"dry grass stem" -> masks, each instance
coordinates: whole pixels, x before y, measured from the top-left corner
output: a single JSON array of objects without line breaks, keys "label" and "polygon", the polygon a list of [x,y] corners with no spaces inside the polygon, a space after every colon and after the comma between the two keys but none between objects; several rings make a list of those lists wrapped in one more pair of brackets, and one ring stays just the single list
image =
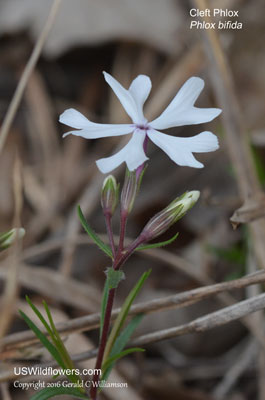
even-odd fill
[{"label": "dry grass stem", "polygon": [[[243,222],[247,222],[246,215],[252,220],[256,217],[263,216],[265,197],[260,186],[252,157],[248,134],[236,95],[232,74],[227,60],[220,43],[219,38],[215,30],[210,29],[203,32],[205,40],[206,49],[212,68],[213,85],[218,102],[223,111],[222,116],[226,133],[225,138],[227,143],[227,147],[236,175],[237,182],[243,203],[242,207],[234,213],[231,220],[234,225]],[[265,218],[251,222],[250,227],[252,233],[255,252],[260,267],[265,268],[265,248],[263,243],[265,235]],[[194,0],[194,3],[198,9],[204,10],[210,8],[208,0]],[[205,21],[210,22],[211,17],[204,16]]]},{"label": "dry grass stem", "polygon": [[48,16],[44,27],[30,57],[21,77],[11,102],[4,120],[2,126],[0,134],[0,153],[3,148],[8,134],[12,123],[20,103],[30,76],[38,60],[48,35],[52,27],[58,10],[61,2],[61,0],[54,0]]},{"label": "dry grass stem", "polygon": [[[18,268],[20,259],[21,247],[21,243],[17,237],[13,246],[9,250],[8,256],[5,261],[4,265],[2,267],[2,271],[6,271],[6,279],[3,294],[1,298],[0,319],[0,339],[4,336],[13,318],[17,299],[18,281]],[[21,227],[21,214],[23,202],[21,173],[21,169],[20,160],[16,154],[13,173],[13,187],[15,210],[14,209],[13,227]]]},{"label": "dry grass stem", "polygon": [[[141,313],[150,313],[187,306],[206,298],[216,295],[224,291],[242,288],[265,281],[265,272],[261,271],[256,273],[234,281],[221,283],[201,288],[195,289],[160,299],[151,300],[151,301],[134,305],[131,309],[129,315],[133,315]],[[98,313],[78,318],[57,325],[58,331],[64,334],[69,334],[73,332],[77,332],[88,331],[99,327],[100,314]],[[3,351],[9,351],[12,349],[24,347],[37,341],[34,335],[30,330],[23,332],[12,334],[2,339],[0,345]],[[115,309],[112,315],[112,319],[115,319],[121,309]],[[236,304],[231,307],[233,311],[237,304]],[[222,310],[223,314],[229,307]],[[242,316],[249,314],[245,312]]]},{"label": "dry grass stem", "polygon": [[[128,344],[128,346],[142,346],[183,335],[190,333],[204,332],[246,316],[251,313],[264,309],[265,305],[265,293],[250,299],[242,301],[236,304],[217,311],[196,319],[186,324],[175,327],[154,332],[137,337]],[[78,361],[96,357],[97,351],[98,350],[94,349],[87,352],[83,352],[82,354],[77,354],[72,357],[73,360]],[[52,362],[47,365],[54,365]],[[7,379],[6,374],[4,379]]]}]

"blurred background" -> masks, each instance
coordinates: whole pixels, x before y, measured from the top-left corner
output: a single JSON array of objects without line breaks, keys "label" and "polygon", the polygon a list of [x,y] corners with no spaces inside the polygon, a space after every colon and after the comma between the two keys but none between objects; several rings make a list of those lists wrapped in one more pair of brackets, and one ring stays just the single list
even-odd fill
[{"label": "blurred background", "polygon": [[[154,86],[145,107],[146,116],[154,118],[164,109],[184,82],[191,76],[201,76],[205,81],[205,88],[197,102],[196,106],[236,109],[235,119],[243,130],[242,143],[247,134],[254,162],[255,190],[262,192],[265,180],[264,148],[265,144],[264,122],[265,64],[264,39],[264,1],[224,0],[211,2],[211,6],[240,10],[237,20],[243,23],[243,29],[215,31],[219,38],[223,57],[228,60],[230,92],[220,94],[217,83],[225,92],[226,72],[222,77],[205,31],[190,29],[190,9],[199,7],[199,2],[171,0],[96,0],[63,0],[59,6],[56,17],[36,67],[32,72],[0,157],[0,232],[6,231],[17,223],[27,230],[22,247],[13,252],[1,252],[0,286],[2,290],[1,317],[3,336],[28,329],[18,315],[19,308],[30,314],[24,300],[27,293],[37,305],[44,299],[49,303],[56,321],[64,321],[99,311],[107,259],[88,240],[81,229],[75,207],[80,204],[86,217],[97,232],[104,235],[105,229],[99,198],[104,176],[96,169],[95,160],[113,154],[128,139],[119,137],[89,141],[78,137],[61,138],[67,128],[58,123],[58,117],[66,108],[76,108],[92,121],[106,123],[127,123],[128,117],[103,78],[102,71],[107,71],[126,87],[139,74],[148,74]],[[233,230],[229,217],[246,201],[243,187],[253,187],[239,175],[236,152],[241,152],[240,135],[238,148],[230,147],[234,126],[230,129],[226,112],[223,117],[203,126],[190,126],[171,129],[173,135],[187,137],[208,129],[219,136],[220,148],[217,152],[197,155],[206,168],[198,170],[174,165],[162,151],[150,143],[147,152],[150,159],[136,204],[128,224],[127,236],[134,238],[150,218],[176,197],[187,190],[201,190],[200,202],[160,239],[164,241],[180,231],[178,239],[166,249],[138,254],[131,258],[126,267],[126,279],[120,286],[116,302],[118,306],[144,270],[152,268],[152,274],[138,300],[146,301],[213,283],[236,279],[256,270],[262,250],[254,245],[257,230],[245,224]],[[115,381],[128,382],[130,388],[103,391],[102,398],[109,399],[145,400],[150,399],[207,400],[211,399],[244,400],[265,399],[263,359],[254,338],[242,323],[238,321],[198,334],[189,334],[147,346],[144,355],[129,356],[118,363],[112,377]],[[3,120],[22,73],[46,21],[53,1],[29,0],[1,0],[0,5],[0,125]],[[35,344],[3,350],[0,368],[1,393],[4,400],[29,398],[32,393],[12,388],[13,365],[30,365],[47,361],[49,357],[41,347]],[[226,304],[218,297],[188,307],[146,316],[136,334],[143,334],[183,324],[221,308]],[[66,339],[66,347],[73,353],[81,353],[97,345],[97,330],[71,334]],[[231,293],[235,302],[253,295],[253,291],[241,289]],[[123,183],[124,165],[114,171],[115,177]],[[117,214],[114,219],[114,232],[119,233],[119,219]],[[93,367],[93,359],[79,363],[84,367]],[[259,242],[264,242],[263,228],[259,232]]]}]

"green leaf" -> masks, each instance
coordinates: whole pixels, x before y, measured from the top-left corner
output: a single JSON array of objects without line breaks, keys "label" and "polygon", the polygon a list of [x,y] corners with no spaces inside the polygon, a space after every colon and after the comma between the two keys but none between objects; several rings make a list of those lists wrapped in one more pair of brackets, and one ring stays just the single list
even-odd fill
[{"label": "green leaf", "polygon": [[31,301],[29,297],[26,294],[26,300],[27,302],[30,306],[34,312],[40,320],[44,326],[51,337],[53,339],[54,334],[53,334],[52,330],[45,319],[41,313],[37,308]]},{"label": "green leaf", "polygon": [[74,369],[74,365],[71,359],[57,330],[54,323],[51,313],[47,304],[44,300],[43,304],[49,320],[53,335],[54,335],[54,343],[62,357],[64,361],[66,366],[70,369]]},{"label": "green leaf", "polygon": [[[53,344],[46,337],[30,319],[20,310],[20,313],[29,326],[42,343],[47,349],[60,366],[64,369],[71,369],[72,371],[76,370],[73,363],[56,328],[49,309],[47,303],[43,301],[44,306],[51,326],[49,326],[47,322],[41,313],[37,308],[31,301],[27,295],[26,300],[34,312],[38,317],[46,329],[52,340]],[[80,380],[76,374],[71,374],[67,377],[72,383],[80,384]],[[80,388],[79,392],[80,391],[84,392],[84,388]]]},{"label": "green leaf", "polygon": [[84,216],[80,207],[79,205],[78,208],[78,212],[79,218],[83,227],[87,233],[90,237],[101,250],[108,256],[112,259],[113,259],[113,256],[111,248],[102,241],[99,237],[92,229],[88,224]]},{"label": "green leaf", "polygon": [[153,248],[157,248],[166,246],[174,242],[177,238],[179,234],[180,233],[176,233],[173,237],[166,241],[156,243],[152,244],[143,245],[139,246],[136,250],[144,250]]},{"label": "green leaf", "polygon": [[107,281],[108,289],[110,290],[114,288],[117,288],[121,280],[125,279],[125,275],[123,271],[119,270],[115,270],[111,267],[106,269],[105,273],[107,276]]},{"label": "green leaf", "polygon": [[52,398],[56,396],[64,395],[68,395],[79,399],[84,399],[88,400],[88,396],[82,395],[78,389],[69,387],[54,387],[52,388],[47,388],[43,389],[31,397],[30,400],[46,400]]},{"label": "green leaf", "polygon": [[124,348],[125,347],[134,331],[140,323],[142,321],[144,314],[139,314],[134,316],[128,324],[120,334],[114,344],[112,350],[110,354],[110,356],[114,356],[116,354],[121,352]]},{"label": "green leaf", "polygon": [[45,348],[49,351],[53,358],[57,361],[58,365],[62,367],[63,369],[67,369],[57,349],[47,338],[39,329],[34,323],[25,313],[20,310],[19,311],[19,312],[22,317],[25,321],[29,327],[35,334],[41,342]]},{"label": "green leaf", "polygon": [[147,279],[151,272],[151,269],[143,274],[137,283],[131,291],[127,297],[121,309],[121,310],[116,319],[110,334],[107,342],[104,354],[104,358],[103,363],[107,359],[116,340],[119,334],[127,316],[131,306],[135,298],[142,287],[146,279]]},{"label": "green leaf", "polygon": [[[128,342],[132,334],[141,321],[144,315],[145,314],[139,314],[135,316],[134,316],[129,323],[121,333],[116,340],[114,344],[110,353],[110,356],[106,361],[107,364],[109,360],[116,355],[120,354]],[[113,367],[114,363],[114,361],[107,366],[103,366],[102,369],[102,380],[107,380],[108,377]]]},{"label": "green leaf", "polygon": [[[73,362],[56,328],[50,311],[48,306],[46,302],[44,301],[43,300],[43,304],[47,314],[53,334],[54,334],[54,343],[58,351],[61,356],[63,361],[67,368],[73,371],[75,371],[75,367]],[[69,380],[74,383],[79,384],[81,383],[79,376],[75,373],[71,373],[68,377]],[[83,388],[78,389],[82,392],[84,392]]]},{"label": "green leaf", "polygon": [[25,234],[25,232],[24,228],[13,228],[6,232],[0,233],[0,252],[3,251],[8,248],[16,242],[16,240],[18,240],[22,238]]},{"label": "green leaf", "polygon": [[104,370],[109,369],[107,368],[117,360],[131,353],[136,352],[144,352],[145,350],[141,348],[129,348],[109,358],[108,359],[103,365],[102,368]]},{"label": "green leaf", "polygon": [[100,337],[101,337],[103,326],[106,308],[109,291],[114,288],[117,288],[118,285],[121,280],[125,279],[125,275],[123,271],[117,270],[112,269],[114,268],[107,268],[105,272],[106,276],[107,276],[104,287],[101,305],[101,309],[100,328]]},{"label": "green leaf", "polygon": [[0,245],[3,241],[4,242],[10,238],[12,235],[13,233],[10,229],[10,231],[2,233],[0,233]]}]

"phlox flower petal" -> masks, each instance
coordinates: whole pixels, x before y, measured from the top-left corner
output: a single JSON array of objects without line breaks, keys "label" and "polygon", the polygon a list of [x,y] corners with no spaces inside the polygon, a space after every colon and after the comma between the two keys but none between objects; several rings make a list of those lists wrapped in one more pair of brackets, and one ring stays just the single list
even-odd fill
[{"label": "phlox flower petal", "polygon": [[206,131],[192,137],[188,137],[184,138],[171,136],[160,132],[155,130],[151,130],[148,133],[148,137],[159,147],[177,164],[181,166],[187,166],[197,168],[202,168],[203,164],[197,161],[193,155],[193,153],[198,153],[209,152],[214,151],[218,149],[218,140],[216,136],[210,132]]},{"label": "phlox flower petal", "polygon": [[198,124],[211,121],[221,113],[221,110],[216,108],[200,108],[194,107],[194,104],[201,92],[204,86],[204,81],[197,77],[193,77],[187,80],[172,101],[159,117],[149,123],[155,129],[165,129],[178,126]]},{"label": "phlox flower petal", "polygon": [[126,112],[134,122],[138,120],[138,116],[137,107],[134,99],[131,93],[126,89],[114,78],[109,74],[107,72],[103,72],[105,80],[110,86],[118,98],[119,100]]},{"label": "phlox flower petal", "polygon": [[79,112],[73,109],[66,110],[60,117],[59,121],[77,130],[67,132],[63,136],[71,134],[89,139],[94,139],[112,136],[118,136],[133,133],[131,138],[125,147],[111,157],[103,158],[97,161],[98,168],[104,173],[108,173],[125,161],[130,171],[136,169],[148,159],[143,148],[144,141],[147,136],[158,146],[178,165],[198,168],[202,168],[203,164],[196,160],[193,153],[209,152],[218,149],[218,142],[217,137],[210,132],[203,132],[193,137],[183,138],[171,136],[161,133],[159,129],[165,129],[178,126],[204,123],[212,120],[221,113],[221,110],[216,108],[197,108],[194,105],[204,86],[204,81],[197,77],[193,77],[187,80],[165,110],[159,117],[149,123],[144,116],[143,111],[144,104],[150,93],[152,85],[149,77],[142,75],[137,76],[132,82],[128,90],[124,88],[121,84],[108,73],[103,72],[105,80],[110,86],[118,98],[125,110],[132,120],[132,124],[99,124],[90,121]]},{"label": "phlox flower petal", "polygon": [[118,136],[127,134],[132,133],[134,127],[130,124],[104,124],[94,123],[90,121],[83,115],[79,112],[73,109],[68,109],[60,116],[59,121],[64,124],[80,130],[70,131],[64,134],[63,137],[67,136],[70,134],[83,137],[87,139],[94,139],[113,136]]},{"label": "phlox flower petal", "polygon": [[139,120],[140,123],[141,118],[144,122],[145,118],[143,114],[143,106],[150,93],[152,86],[151,81],[149,77],[145,75],[138,75],[132,82],[130,86],[129,91],[131,94],[135,102],[137,108],[137,112]]},{"label": "phlox flower petal", "polygon": [[135,170],[138,166],[142,164],[149,159],[145,154],[143,147],[143,144],[146,136],[137,130],[135,130],[129,142],[118,152],[112,156],[98,160],[96,163],[98,167],[102,173],[108,173],[120,165],[125,161],[129,170]]}]

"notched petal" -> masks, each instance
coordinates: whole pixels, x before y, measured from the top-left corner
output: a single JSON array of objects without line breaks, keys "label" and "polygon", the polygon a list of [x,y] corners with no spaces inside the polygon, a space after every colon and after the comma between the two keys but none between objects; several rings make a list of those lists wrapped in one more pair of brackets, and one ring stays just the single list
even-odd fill
[{"label": "notched petal", "polygon": [[203,132],[195,136],[187,138],[183,138],[175,137],[153,130],[148,133],[149,138],[159,147],[177,164],[181,166],[187,166],[197,168],[202,168],[203,164],[196,160],[192,153],[198,153],[209,152],[214,151],[218,149],[218,140],[216,136],[210,132]]},{"label": "notched petal", "polygon": [[216,108],[198,108],[193,106],[198,97],[204,87],[204,81],[200,78],[196,77],[192,77],[183,85],[175,97],[161,115],[149,124],[155,129],[165,129],[178,126],[198,124],[211,121],[221,113],[221,110]]},{"label": "notched petal", "polygon": [[120,102],[124,108],[126,112],[131,118],[133,121],[137,121],[137,116],[138,116],[136,104],[130,92],[126,89],[114,78],[111,75],[104,71],[103,73],[106,81],[110,86],[118,98]]}]

